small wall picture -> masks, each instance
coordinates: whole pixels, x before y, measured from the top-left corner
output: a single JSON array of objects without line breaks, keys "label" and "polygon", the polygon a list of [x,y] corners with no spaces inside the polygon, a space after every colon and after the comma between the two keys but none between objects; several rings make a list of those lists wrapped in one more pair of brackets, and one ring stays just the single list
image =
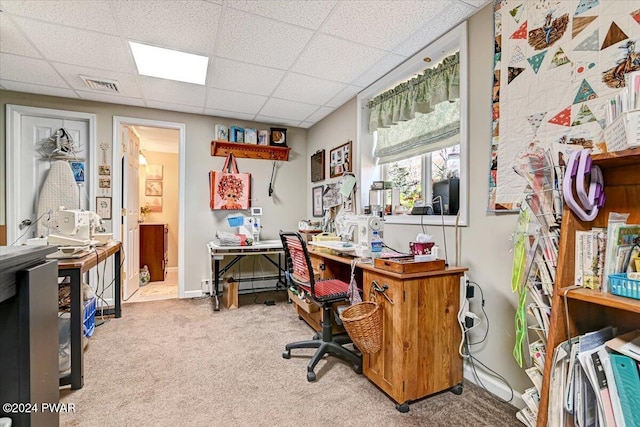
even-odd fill
[{"label": "small wall picture", "polygon": [[163,194],[163,181],[161,180],[146,180],[145,185],[145,195],[148,196],[162,196]]},{"label": "small wall picture", "polygon": [[257,144],[257,130],[252,128],[245,128],[244,133],[245,131],[244,139],[245,143],[252,144]]},{"label": "small wall picture", "polygon": [[340,176],[345,172],[350,172],[352,163],[352,143],[350,140],[349,142],[331,150],[330,151],[330,177],[332,178]]},{"label": "small wall picture", "polygon": [[99,180],[99,188],[107,189],[111,188],[111,181],[110,177],[100,177]]},{"label": "small wall picture", "polygon": [[150,212],[162,212],[163,200],[164,199],[160,196],[146,196],[145,199],[145,204],[149,206],[150,210]]},{"label": "small wall picture", "polygon": [[147,165],[145,166],[146,178],[148,180],[161,180],[163,177],[163,166],[161,165]]},{"label": "small wall picture", "polygon": [[313,187],[312,192],[312,211],[314,217],[323,217],[323,188],[324,190],[323,184],[319,186]]},{"label": "small wall picture", "polygon": [[229,139],[229,129],[226,125],[218,124],[216,125],[215,126],[215,139],[219,141],[228,141]]},{"label": "small wall picture", "polygon": [[99,165],[99,175],[106,176],[110,176],[111,172],[111,170],[110,165],[106,165],[102,164],[104,165]]},{"label": "small wall picture", "polygon": [[104,220],[108,220],[112,219],[111,212],[112,212],[111,205],[112,197],[96,197],[96,211],[97,215],[101,217]]},{"label": "small wall picture", "polygon": [[85,164],[84,162],[72,161],[70,164],[76,183],[84,183],[85,181]]},{"label": "small wall picture", "polygon": [[269,131],[267,130],[262,130],[258,131],[258,145],[265,145],[263,146],[269,145]]}]

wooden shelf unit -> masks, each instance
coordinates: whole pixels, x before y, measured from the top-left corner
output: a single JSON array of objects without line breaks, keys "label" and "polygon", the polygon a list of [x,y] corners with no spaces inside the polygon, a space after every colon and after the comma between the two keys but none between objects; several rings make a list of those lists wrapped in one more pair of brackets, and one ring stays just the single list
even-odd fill
[{"label": "wooden shelf unit", "polygon": [[289,147],[268,146],[262,145],[251,144],[211,140],[211,156],[216,156],[225,157],[230,153],[239,158],[245,158],[271,160],[288,161],[290,149]]},{"label": "wooden shelf unit", "polygon": [[[565,288],[572,286],[574,282],[575,252],[575,231],[580,230],[589,230],[595,227],[606,227],[610,212],[629,213],[628,223],[640,223],[640,147],[617,152],[593,155],[593,163],[602,169],[606,202],[593,222],[581,222],[569,209],[566,204],[563,212],[556,278],[553,297],[549,332],[546,350],[545,365],[537,426],[542,427],[547,426],[549,401],[548,400],[553,354],[557,346],[568,339],[564,298]],[[620,333],[640,327],[640,300],[622,297],[589,289],[575,289],[567,292],[569,330],[572,337],[610,325],[617,326]]]}]

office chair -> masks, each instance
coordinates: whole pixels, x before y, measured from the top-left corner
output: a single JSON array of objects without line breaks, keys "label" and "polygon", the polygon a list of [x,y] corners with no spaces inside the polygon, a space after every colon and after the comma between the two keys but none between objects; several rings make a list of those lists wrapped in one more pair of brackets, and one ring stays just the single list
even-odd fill
[{"label": "office chair", "polygon": [[306,244],[300,234],[296,232],[279,232],[285,250],[287,271],[291,280],[309,294],[314,302],[322,308],[323,312],[322,331],[317,333],[312,340],[299,341],[287,344],[283,353],[283,358],[287,359],[291,358],[291,349],[302,348],[318,348],[308,364],[307,369],[307,379],[310,383],[317,379],[313,369],[325,354],[332,354],[352,364],[356,373],[362,373],[362,360],[361,356],[343,346],[351,342],[350,338],[345,334],[334,336],[332,332],[333,324],[333,312],[332,307],[334,303],[348,301],[347,291],[350,284],[335,279],[316,281]]}]

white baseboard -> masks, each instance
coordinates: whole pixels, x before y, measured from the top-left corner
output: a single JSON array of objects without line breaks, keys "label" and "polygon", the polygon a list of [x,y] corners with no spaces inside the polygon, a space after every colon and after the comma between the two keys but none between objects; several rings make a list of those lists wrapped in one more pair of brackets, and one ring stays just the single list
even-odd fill
[{"label": "white baseboard", "polygon": [[176,272],[178,271],[178,267],[177,266],[175,267],[166,267],[166,272]]},{"label": "white baseboard", "polygon": [[[482,366],[479,366],[476,362],[475,366],[477,375],[482,383],[490,393],[504,400],[511,398],[511,392],[508,386],[495,377],[487,373]],[[474,375],[469,361],[464,361],[464,378],[469,381],[481,387]],[[522,394],[513,389],[513,397],[510,403],[511,404],[521,409],[525,407],[526,405],[522,398]]]},{"label": "white baseboard", "polygon": [[192,298],[196,298],[201,297],[205,295],[202,290],[191,290],[189,291],[184,291],[184,294],[179,298],[185,298],[183,299]]}]

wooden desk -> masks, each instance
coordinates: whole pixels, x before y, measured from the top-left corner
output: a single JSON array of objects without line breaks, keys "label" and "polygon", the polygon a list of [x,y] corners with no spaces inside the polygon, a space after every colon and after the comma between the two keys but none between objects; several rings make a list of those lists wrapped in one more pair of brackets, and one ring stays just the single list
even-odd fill
[{"label": "wooden desk", "polygon": [[[383,308],[383,346],[377,354],[363,355],[363,374],[395,401],[399,412],[408,412],[410,402],[447,389],[457,394],[462,393],[463,361],[458,352],[462,334],[457,317],[460,301],[460,280],[467,268],[451,267],[444,270],[420,273],[400,274],[379,269],[370,264],[358,264],[356,271],[356,282],[363,285],[363,297],[365,301],[375,299]],[[322,253],[309,249],[310,257],[315,270],[319,271],[322,278],[334,277],[349,281],[351,257]],[[393,305],[381,295],[373,296],[372,288],[374,282],[381,286],[387,286],[386,295],[392,300]]]},{"label": "wooden desk", "polygon": [[114,314],[117,319],[121,317],[121,259],[122,246],[121,242],[110,242],[105,245],[97,248],[88,255],[75,259],[59,259],[58,264],[58,277],[70,277],[71,315],[70,323],[71,335],[71,373],[59,379],[59,386],[71,385],[71,389],[79,389],[83,387],[84,381],[83,347],[82,341],[83,333],[83,306],[82,275],[100,263],[113,256],[114,266],[114,309],[105,311]]}]

